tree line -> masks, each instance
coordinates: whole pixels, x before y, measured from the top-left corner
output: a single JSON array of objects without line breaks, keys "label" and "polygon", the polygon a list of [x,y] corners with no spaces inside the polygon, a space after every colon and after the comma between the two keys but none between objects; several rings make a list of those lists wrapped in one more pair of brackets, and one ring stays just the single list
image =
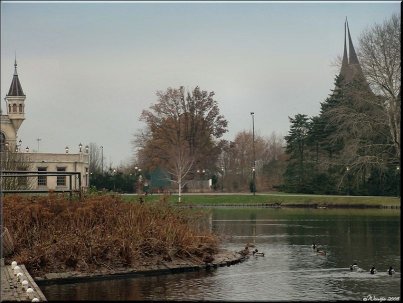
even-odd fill
[{"label": "tree line", "polygon": [[[134,153],[133,163],[116,169],[117,173],[99,170],[99,156],[93,155],[90,170],[99,176],[94,181],[101,183],[101,176],[109,176],[108,186],[112,189],[113,177],[115,190],[117,184],[127,184],[126,189],[138,190],[138,177],[133,177],[137,167],[142,167],[142,178],[150,183],[150,189],[161,191],[169,187],[180,194],[191,189],[194,182],[210,180],[211,190],[233,192],[252,191],[252,166],[256,160],[256,191],[280,190],[287,192],[324,194],[393,195],[399,190],[400,178],[400,109],[401,105],[400,62],[400,16],[394,15],[382,24],[376,24],[362,33],[359,39],[358,55],[365,78],[347,82],[340,75],[335,77],[334,88],[327,99],[320,103],[320,113],[312,118],[302,113],[289,118],[291,127],[285,137],[274,132],[268,137],[257,135],[253,143],[251,131],[240,131],[233,140],[221,139],[228,130],[228,122],[220,112],[214,93],[196,87],[187,92],[184,87],[172,88],[157,92],[157,102],[143,111],[139,119],[145,123],[145,128],[135,133],[133,141]],[[127,177],[125,181],[115,179],[122,175]],[[253,159],[252,145],[256,151]]]}]

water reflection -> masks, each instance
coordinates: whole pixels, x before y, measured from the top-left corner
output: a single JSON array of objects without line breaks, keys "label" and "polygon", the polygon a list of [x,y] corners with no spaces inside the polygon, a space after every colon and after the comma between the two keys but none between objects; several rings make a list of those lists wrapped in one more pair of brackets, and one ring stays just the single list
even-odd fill
[{"label": "water reflection", "polygon": [[[253,243],[261,251],[265,253],[265,257],[252,257],[246,262],[229,267],[225,267],[209,272],[198,272],[150,277],[132,278],[72,284],[40,286],[49,300],[199,300],[271,301],[284,300],[292,301],[323,300],[362,300],[365,296],[372,295],[377,297],[400,296],[400,220],[399,211],[387,210],[355,210],[267,209],[214,209],[209,220],[213,231],[225,237],[224,246],[231,250],[240,250],[248,243]],[[310,245],[314,242],[327,252],[326,256],[318,255]],[[355,261],[365,272],[351,272],[348,267]],[[391,264],[398,273],[389,277],[387,270]],[[379,271],[374,275],[369,275],[369,269],[373,264]]]}]

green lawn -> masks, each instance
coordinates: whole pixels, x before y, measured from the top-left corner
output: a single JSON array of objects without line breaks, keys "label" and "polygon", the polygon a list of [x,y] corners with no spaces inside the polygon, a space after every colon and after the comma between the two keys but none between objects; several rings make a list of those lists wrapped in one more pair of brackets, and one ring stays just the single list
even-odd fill
[{"label": "green lawn", "polygon": [[[400,197],[360,196],[339,196],[290,194],[280,193],[274,194],[256,194],[255,196],[252,194],[248,195],[242,194],[200,194],[196,195],[188,194],[182,196],[182,204],[209,205],[244,205],[249,204],[253,205],[260,204],[280,204],[283,206],[301,205],[303,204],[307,205],[316,204],[320,206],[330,205],[361,206],[377,206],[375,205],[400,207]],[[165,197],[161,195],[149,195],[145,197],[145,202],[157,201]],[[178,195],[174,194],[166,197],[170,203],[178,203]],[[124,195],[124,199],[128,201],[138,201],[139,197],[135,195]]]}]

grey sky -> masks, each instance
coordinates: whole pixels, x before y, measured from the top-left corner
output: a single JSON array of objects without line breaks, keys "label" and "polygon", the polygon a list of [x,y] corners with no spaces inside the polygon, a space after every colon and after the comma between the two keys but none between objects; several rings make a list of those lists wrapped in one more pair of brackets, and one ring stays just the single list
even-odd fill
[{"label": "grey sky", "polygon": [[[85,145],[93,142],[104,147],[105,162],[118,165],[131,159],[133,134],[144,125],[138,120],[142,110],[156,102],[156,90],[182,86],[191,89],[198,85],[201,89],[215,92],[221,112],[229,122],[229,131],[223,138],[232,140],[239,131],[252,129],[250,111],[255,111],[255,133],[267,137],[273,132],[286,136],[289,129],[288,117],[300,113],[311,116],[319,113],[320,105],[331,91],[338,70],[331,64],[343,52],[344,22],[347,15],[353,42],[357,49],[359,35],[366,27],[382,22],[393,14],[400,12],[400,2],[307,2],[297,3],[293,2],[175,3],[104,2],[52,3],[12,2],[2,1],[1,9],[1,98],[5,97],[12,80],[15,51],[17,53],[18,73],[26,98],[26,118],[17,136],[23,141],[23,147],[38,148],[36,138],[41,138],[39,148],[40,152],[63,152],[66,145],[74,152],[80,142]],[[5,105],[3,100],[1,106],[5,111]]]}]

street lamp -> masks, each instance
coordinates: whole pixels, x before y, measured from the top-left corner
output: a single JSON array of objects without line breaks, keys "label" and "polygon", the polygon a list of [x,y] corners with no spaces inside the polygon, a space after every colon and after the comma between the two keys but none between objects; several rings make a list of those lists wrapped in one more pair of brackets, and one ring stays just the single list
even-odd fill
[{"label": "street lamp", "polygon": [[89,147],[87,144],[85,147],[85,152],[88,156],[88,161],[87,178],[87,185],[89,189],[90,187],[90,174],[92,174],[91,170],[90,172],[91,166],[90,168],[91,162],[90,164],[91,158],[89,154]]},{"label": "street lamp", "polygon": [[83,146],[80,142],[79,145],[79,151],[81,154],[82,150],[82,146]]},{"label": "street lamp", "polygon": [[136,185],[136,193],[139,195],[143,194],[142,193],[142,178],[143,180],[141,173],[142,169],[136,166],[135,169]]},{"label": "street lamp", "polygon": [[400,190],[399,192],[400,186],[400,179],[399,181],[400,177],[399,179],[400,175],[400,166],[398,166],[400,165],[396,166],[397,184],[397,197],[401,196],[400,195]]},{"label": "street lamp", "polygon": [[347,194],[350,195],[350,172],[349,174],[350,169],[348,165],[346,168],[347,177],[348,185],[348,189]]},{"label": "street lamp", "polygon": [[22,141],[20,138],[19,143],[20,144],[16,145],[16,149],[15,150],[16,152],[20,152],[21,150]]},{"label": "street lamp", "polygon": [[253,195],[255,195],[256,189],[256,180],[255,163],[255,147],[254,130],[254,112],[251,112],[252,120],[252,127],[253,125],[252,132],[252,141],[253,149],[253,169],[252,167],[253,175]]},{"label": "street lamp", "polygon": [[223,193],[224,181],[224,167],[221,168],[222,174],[222,179],[221,190]]},{"label": "street lamp", "polygon": [[101,173],[103,176],[103,146],[100,146],[101,150]]}]

